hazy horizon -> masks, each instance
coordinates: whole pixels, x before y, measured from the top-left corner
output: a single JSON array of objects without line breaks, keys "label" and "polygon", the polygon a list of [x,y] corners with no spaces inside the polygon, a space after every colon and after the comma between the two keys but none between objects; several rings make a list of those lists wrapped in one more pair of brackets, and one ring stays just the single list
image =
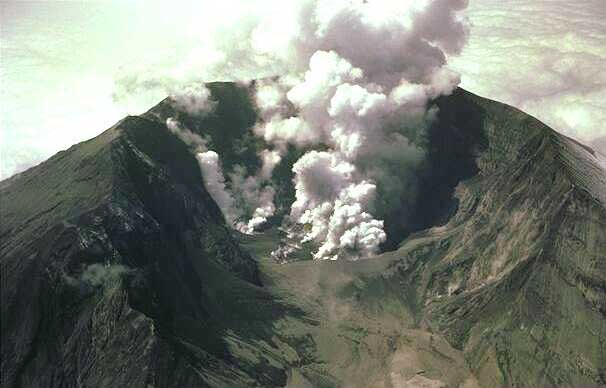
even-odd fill
[{"label": "hazy horizon", "polygon": [[[242,25],[243,15],[271,8],[272,1],[250,3],[233,0],[219,3],[181,1],[168,5],[161,2],[44,2],[10,1],[1,3],[0,79],[3,87],[0,99],[0,179],[6,178],[44,160],[60,150],[97,135],[126,115],[141,113],[172,91],[190,82],[250,78],[258,74],[248,68],[221,75],[211,64],[217,52],[208,49],[227,29]],[[460,56],[449,57],[449,67],[461,73],[463,88],[480,95],[516,106],[565,134],[586,142],[606,136],[606,76],[602,70],[606,57],[606,12],[599,0],[591,0],[573,4],[562,1],[545,2],[480,0],[471,2],[466,14],[471,22],[470,39]],[[137,83],[125,85],[123,80],[137,74]],[[207,68],[198,59],[202,57],[210,63]]]}]

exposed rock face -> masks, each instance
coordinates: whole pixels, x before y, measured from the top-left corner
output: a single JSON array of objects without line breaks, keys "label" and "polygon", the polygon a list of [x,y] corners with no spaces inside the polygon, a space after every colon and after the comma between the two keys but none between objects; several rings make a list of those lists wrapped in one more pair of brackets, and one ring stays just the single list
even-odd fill
[{"label": "exposed rock face", "polygon": [[[478,158],[479,173],[471,179],[461,182],[456,191],[460,208],[445,226],[433,228],[406,241],[401,249],[410,259],[407,267],[396,264],[415,285],[417,298],[431,326],[443,333],[455,348],[463,350],[473,372],[485,386],[602,386],[606,380],[606,175],[598,167],[592,150],[558,134],[531,118],[510,108],[471,96],[465,96],[463,102],[481,107],[485,115],[483,126],[488,144]],[[457,126],[457,105],[462,101],[451,99],[442,101],[442,113],[452,117],[447,120]]]},{"label": "exposed rock face", "polygon": [[[8,387],[150,387],[298,386],[347,387],[516,387],[605,386],[606,380],[606,178],[594,151],[560,135],[520,111],[461,91],[438,100],[439,120],[428,134],[428,160],[419,174],[419,196],[415,214],[406,223],[391,219],[389,251],[368,261],[335,263],[301,262],[278,265],[267,257],[280,238],[275,229],[254,237],[234,236],[205,188],[194,156],[164,125],[166,118],[177,115],[189,128],[206,136],[222,157],[227,171],[236,164],[258,169],[258,141],[248,131],[256,119],[246,89],[229,84],[209,85],[218,104],[216,113],[198,122],[175,111],[168,99],[141,117],[128,117],[98,137],[63,151],[44,163],[0,184],[0,258],[2,282],[1,385]],[[284,214],[293,196],[290,169],[299,151],[291,150],[274,172],[279,213]]]},{"label": "exposed rock face", "polygon": [[207,277],[229,276],[252,285],[260,285],[255,262],[233,240],[219,210],[204,189],[197,164],[184,145],[161,126],[144,118],[128,117],[96,139],[77,145],[6,183],[2,193],[2,386],[172,386],[205,385],[191,367],[189,342],[204,346],[206,352],[222,355],[222,350],[214,315],[223,302],[208,285]]}]

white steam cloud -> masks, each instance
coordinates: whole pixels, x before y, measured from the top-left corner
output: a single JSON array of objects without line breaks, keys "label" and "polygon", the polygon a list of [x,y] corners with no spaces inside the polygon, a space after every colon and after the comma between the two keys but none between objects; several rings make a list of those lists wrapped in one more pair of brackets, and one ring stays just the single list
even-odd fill
[{"label": "white steam cloud", "polygon": [[195,151],[202,152],[206,150],[207,141],[197,134],[184,127],[177,119],[170,117],[166,120],[166,125],[169,131],[181,139],[187,146]]},{"label": "white steam cloud", "polygon": [[80,277],[81,281],[86,282],[95,287],[105,286],[120,279],[125,274],[129,273],[130,269],[125,266],[117,264],[109,265],[97,264],[88,265]]},{"label": "white steam cloud", "polygon": [[[221,210],[227,222],[242,233],[250,234],[267,222],[268,218],[274,215],[275,211],[274,198],[275,192],[273,188],[267,184],[271,178],[274,169],[281,159],[280,154],[276,151],[263,150],[259,155],[262,162],[262,166],[256,175],[247,177],[245,168],[238,165],[231,175],[231,188],[228,187],[222,167],[219,154],[207,147],[208,141],[186,128],[176,119],[171,117],[166,120],[166,125],[169,131],[181,139],[194,153],[200,168],[205,188]],[[188,108],[197,113],[202,112],[196,104],[195,100],[187,99]],[[208,98],[198,102],[204,106],[204,114],[209,113],[207,102]]]},{"label": "white steam cloud", "polygon": [[[0,96],[0,179],[4,179],[47,158],[61,149],[94,136],[128,114],[140,114],[169,94],[178,93],[190,84],[218,80],[247,80],[289,73],[288,49],[293,32],[300,29],[294,9],[301,1],[255,0],[184,0],[176,3],[155,1],[81,2],[46,2],[3,1],[0,16],[3,55],[0,74],[4,92]],[[462,87],[473,92],[514,105],[536,116],[555,129],[582,140],[589,141],[605,135],[606,85],[603,68],[606,60],[606,8],[603,0],[570,1],[566,0],[478,0],[471,2],[467,13],[472,25],[470,42],[460,56],[450,58],[449,65],[462,74]],[[377,7],[386,7],[386,14],[413,0],[375,2]],[[450,29],[449,24],[426,18],[425,29]],[[258,19],[268,20],[267,27],[258,30]],[[413,1],[423,8],[427,2]],[[389,47],[386,40],[379,45]]]},{"label": "white steam cloud", "polygon": [[[202,60],[194,56],[187,59],[187,67],[196,63],[212,73],[213,69],[232,70],[232,74],[268,72],[274,77],[256,83],[256,102],[262,117],[253,132],[272,146],[260,153],[262,168],[252,176],[244,166],[237,166],[226,181],[216,152],[207,149],[204,140],[170,120],[166,125],[196,151],[207,189],[234,227],[249,234],[266,222],[275,213],[274,190],[269,183],[273,169],[283,156],[288,144],[298,147],[321,147],[307,152],[293,165],[295,197],[286,225],[300,225],[289,230],[301,242],[312,242],[316,248],[314,259],[363,258],[375,254],[387,239],[383,217],[415,200],[415,171],[425,154],[413,141],[423,133],[436,113],[430,106],[431,99],[450,93],[459,83],[459,75],[445,67],[447,55],[457,55],[464,46],[468,33],[466,20],[459,13],[467,7],[467,0],[428,0],[411,2],[387,0],[352,1],[300,0],[283,5],[280,16],[253,13],[240,20],[241,28],[225,31],[215,46],[217,55],[211,55]],[[212,110],[208,90],[187,88],[181,96],[173,97],[178,108],[192,114],[202,115]],[[142,82],[133,82],[134,88]]]},{"label": "white steam cloud", "polygon": [[274,215],[276,209],[274,203],[275,190],[269,183],[275,166],[282,160],[280,154],[276,151],[263,150],[259,155],[262,162],[262,166],[256,175],[247,176],[247,171],[245,167],[237,166],[234,171],[230,176],[232,190],[236,195],[239,207],[249,221],[237,224],[237,229],[244,233],[250,234],[266,223],[269,218]]},{"label": "white steam cloud", "polygon": [[244,179],[242,178],[245,174],[245,169],[239,167],[232,176],[232,186],[236,192],[238,192],[245,209],[250,215],[248,222],[240,227],[240,230],[248,234],[252,233],[267,222],[269,218],[273,216],[276,210],[274,202],[275,190],[269,183],[276,165],[279,164],[282,158],[278,151],[263,150],[259,155],[263,165],[255,176],[250,176]]},{"label": "white steam cloud", "polygon": [[210,97],[210,92],[205,85],[199,75],[193,76],[186,74],[171,74],[167,76],[162,73],[155,73],[147,71],[143,69],[128,69],[131,71],[119,75],[115,83],[115,88],[112,94],[114,101],[127,104],[133,96],[138,96],[142,99],[156,101],[168,95],[172,98],[175,107],[193,116],[203,116],[211,112],[215,108],[215,103]]},{"label": "white steam cloud", "polygon": [[409,173],[387,175],[379,165],[399,164],[404,159],[409,159],[409,165],[400,165],[401,169],[413,168],[422,158],[422,151],[411,144],[406,135],[411,132],[422,132],[433,114],[427,107],[429,100],[443,94],[449,94],[459,83],[458,75],[445,68],[447,54],[457,54],[463,46],[467,35],[467,25],[458,12],[466,8],[467,2],[462,0],[435,0],[415,2],[376,1],[358,2],[299,1],[289,17],[293,27],[289,31],[280,33],[282,45],[268,47],[260,42],[275,42],[271,23],[261,21],[251,27],[250,49],[254,57],[271,58],[291,71],[283,79],[263,82],[257,89],[257,103],[262,113],[263,122],[254,129],[255,133],[282,150],[287,143],[300,147],[321,144],[327,149],[307,152],[293,167],[296,198],[289,213],[292,221],[306,226],[300,237],[302,242],[313,241],[319,246],[314,255],[315,259],[360,258],[375,254],[386,239],[383,221],[377,218],[377,212],[387,213],[377,207],[377,193],[380,189],[387,194],[401,197],[414,182],[405,180]]},{"label": "white steam cloud", "polygon": [[197,83],[192,85],[189,85],[182,90],[180,90],[172,94],[172,97],[177,108],[188,113],[189,114],[195,116],[201,116],[211,112],[216,104],[210,98],[210,91],[201,83]]},{"label": "white steam cloud", "polygon": [[64,278],[67,283],[73,286],[81,286],[85,284],[89,286],[96,287],[111,288],[112,285],[121,280],[123,276],[129,274],[132,270],[128,267],[118,264],[111,264],[107,263],[103,264],[99,263],[95,263],[86,266],[78,277],[73,277],[64,273]]},{"label": "white steam cloud", "polygon": [[[166,120],[167,128],[184,142],[194,153],[200,167],[205,187],[222,212],[228,223],[241,232],[250,234],[267,222],[268,218],[274,215],[275,211],[274,198],[275,190],[267,184],[271,178],[274,168],[281,160],[281,154],[277,151],[263,150],[259,155],[263,165],[255,176],[247,176],[245,167],[237,166],[231,177],[231,187],[228,187],[220,160],[220,155],[215,151],[208,149],[208,141],[185,127],[176,119],[171,117]],[[190,115],[202,117],[212,112],[216,104],[211,98],[210,92],[201,82],[186,87],[182,90],[171,95],[172,102],[177,109]]]},{"label": "white steam cloud", "polygon": [[226,187],[224,175],[220,164],[219,155],[214,151],[205,151],[196,153],[196,159],[197,159],[201,170],[204,183],[206,189],[222,211],[227,221],[233,224],[239,217],[239,213],[234,205],[234,201],[233,197]]}]

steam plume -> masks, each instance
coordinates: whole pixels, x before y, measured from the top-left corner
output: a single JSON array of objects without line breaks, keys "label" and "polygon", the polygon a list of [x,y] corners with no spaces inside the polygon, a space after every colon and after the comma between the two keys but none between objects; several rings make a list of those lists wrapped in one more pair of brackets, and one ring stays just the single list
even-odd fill
[{"label": "steam plume", "polygon": [[[218,153],[207,148],[207,141],[199,135],[186,128],[176,119],[171,117],[166,120],[166,125],[169,130],[183,141],[194,153],[200,167],[205,187],[222,212],[228,223],[243,233],[251,234],[268,220],[275,212],[274,200],[275,190],[266,183],[271,179],[274,167],[282,160],[278,151],[263,150],[259,155],[263,165],[255,176],[247,176],[245,167],[237,166],[230,177],[231,189],[227,186],[224,173],[220,161],[220,157]],[[188,100],[190,107],[194,108],[193,100]]]},{"label": "steam plume", "polygon": [[[467,36],[467,26],[457,13],[468,5],[465,0],[436,0],[411,3],[386,1],[350,2],[301,1],[296,5],[292,19],[295,26],[284,40],[284,50],[270,53],[257,46],[252,48],[259,56],[271,56],[291,71],[288,77],[261,85],[257,90],[257,100],[264,122],[253,131],[279,148],[288,143],[298,146],[321,144],[328,147],[325,151],[309,151],[294,165],[296,198],[289,215],[295,222],[309,226],[301,237],[302,241],[314,241],[319,247],[314,255],[316,259],[357,258],[375,254],[386,237],[384,222],[378,218],[413,200],[406,196],[414,196],[414,170],[423,158],[423,152],[412,140],[420,136],[435,113],[427,107],[432,98],[451,92],[459,82],[459,76],[445,68],[447,54],[456,54],[462,49]],[[262,23],[252,29],[253,37],[266,36],[272,27]],[[377,192],[387,196],[377,203]]]},{"label": "steam plume", "polygon": [[[298,147],[320,147],[305,154],[293,165],[295,196],[286,225],[300,224],[289,231],[302,242],[313,242],[317,248],[315,259],[360,258],[375,254],[386,239],[385,218],[394,213],[407,215],[416,197],[416,170],[425,158],[421,140],[436,111],[431,106],[431,99],[451,92],[459,83],[459,76],[446,67],[446,56],[460,53],[467,39],[467,23],[458,13],[467,7],[467,0],[434,0],[410,1],[379,0],[355,1],[299,0],[284,5],[279,15],[248,14],[239,23],[240,28],[225,32],[215,48],[215,63],[204,62],[206,74],[220,68],[230,74],[280,75],[256,84],[256,101],[262,119],[252,131],[271,145],[271,149],[260,154],[264,166],[253,176],[243,166],[230,173],[230,193],[220,172],[217,154],[206,151],[199,156],[203,170],[207,168],[209,191],[213,190],[224,213],[234,220],[239,217],[250,221],[235,223],[239,229],[251,232],[275,212],[273,201],[275,193],[269,182],[273,167],[285,153],[288,144]],[[234,208],[242,209],[242,214],[235,214]],[[188,64],[197,62],[189,57]],[[204,93],[192,93],[203,98]]]},{"label": "steam plume", "polygon": [[219,155],[214,151],[205,151],[196,153],[196,158],[199,164],[206,189],[222,211],[224,216],[229,223],[234,224],[240,215],[234,204],[234,200],[231,194],[226,188],[224,175],[220,164]]},{"label": "steam plume", "polygon": [[211,112],[214,108],[215,102],[210,99],[210,91],[205,87],[203,83],[196,83],[192,85],[189,85],[182,90],[171,94],[177,108],[194,116],[201,116]]},{"label": "steam plume", "polygon": [[274,203],[275,190],[269,183],[275,166],[282,160],[279,151],[262,150],[259,155],[262,162],[262,166],[256,175],[247,176],[247,172],[245,168],[241,166],[236,166],[234,173],[230,175],[232,188],[236,194],[240,201],[240,206],[243,210],[248,222],[239,225],[238,229],[245,233],[251,234],[262,225],[266,223],[269,218],[274,215],[276,209]]}]

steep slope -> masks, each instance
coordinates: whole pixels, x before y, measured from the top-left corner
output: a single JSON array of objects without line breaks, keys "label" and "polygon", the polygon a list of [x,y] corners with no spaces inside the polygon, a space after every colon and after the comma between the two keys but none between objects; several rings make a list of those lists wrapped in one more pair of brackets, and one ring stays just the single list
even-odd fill
[{"label": "steep slope", "polygon": [[606,136],[603,136],[599,138],[594,140],[591,144],[594,148],[595,150],[599,152],[603,155],[606,155]]},{"label": "steep slope", "polygon": [[[430,325],[443,333],[454,347],[464,351],[469,365],[481,382],[488,386],[597,386],[605,384],[606,346],[606,177],[597,164],[592,150],[562,136],[522,113],[510,108],[467,95],[463,101],[481,106],[486,115],[484,126],[489,146],[478,157],[479,175],[458,185],[456,196],[460,202],[458,213],[444,226],[430,229],[417,238],[408,239],[401,249],[409,257],[418,255],[404,272],[407,279],[414,280],[417,298],[424,304],[423,312]],[[435,257],[429,260],[423,258],[423,251],[429,251]],[[421,239],[428,241],[410,249]]]},{"label": "steep slope", "polygon": [[[268,321],[282,312],[261,289],[256,264],[233,240],[218,208],[204,189],[198,166],[184,145],[163,127],[143,118],[128,117],[98,137],[62,152],[41,165],[3,183],[0,195],[2,199],[2,243],[0,252],[2,272],[2,386],[206,386],[210,379],[251,380],[250,373],[259,381],[278,382],[285,379],[271,364],[248,368],[238,363],[224,364],[228,357],[222,337],[227,330],[255,337],[255,331],[249,327],[258,314]],[[240,293],[248,296],[244,306]],[[253,311],[249,303],[257,302]]]},{"label": "steep slope", "polygon": [[594,154],[595,155],[604,171],[606,171],[606,136],[602,137],[594,140],[591,144],[591,145],[595,151]]},{"label": "steep slope", "polygon": [[[219,210],[204,188],[197,164],[187,149],[165,126],[166,117],[175,117],[209,141],[209,147],[220,153],[227,173],[240,163],[253,172],[260,166],[257,154],[265,145],[248,131],[257,119],[247,88],[227,83],[209,84],[217,106],[213,113],[201,119],[179,112],[169,98],[140,117],[128,117],[100,136],[61,153],[41,165],[0,184],[2,299],[2,386],[156,386],[471,387],[604,386],[606,382],[606,179],[594,151],[562,136],[522,112],[460,90],[436,101],[440,115],[426,136],[427,160],[418,172],[419,187],[413,215],[406,219],[396,214],[389,221],[390,240],[381,256],[357,262],[275,262],[269,255],[282,237],[276,227],[254,236],[235,235],[226,226]],[[271,177],[277,190],[278,216],[270,225],[277,225],[293,198],[291,166],[303,150],[290,149]]]},{"label": "steep slope", "polygon": [[[352,348],[375,349],[360,360],[341,361],[331,373],[358,383],[344,386],[413,386],[414,372],[400,366],[399,373],[389,368],[403,358],[423,371],[424,383],[449,386],[478,384],[483,387],[598,387],[606,385],[606,201],[606,175],[599,167],[593,151],[553,131],[534,119],[512,108],[483,99],[460,90],[452,96],[439,100],[440,121],[430,132],[430,169],[426,170],[424,189],[435,187],[438,192],[428,192],[419,203],[419,219],[426,212],[430,220],[435,210],[449,209],[449,187],[454,188],[455,211],[448,222],[410,235],[397,250],[363,262],[345,263],[299,263],[284,266],[280,271],[293,284],[297,283],[301,294],[313,294],[330,316],[337,314],[335,326],[347,325],[360,335],[351,341],[357,345],[342,352],[357,352]],[[451,368],[433,360],[419,367],[420,356],[432,353],[446,355],[452,368],[458,356],[463,358],[475,378],[453,377]],[[384,330],[394,319],[397,329],[388,335],[394,345],[391,351],[376,354],[376,325]],[[444,338],[453,349],[437,351],[426,344],[411,350],[408,330],[416,330],[412,336],[418,339],[429,335],[437,342]],[[474,149],[473,166],[468,165]],[[328,351],[318,346],[320,354]],[[372,364],[372,374],[365,368]]]}]

